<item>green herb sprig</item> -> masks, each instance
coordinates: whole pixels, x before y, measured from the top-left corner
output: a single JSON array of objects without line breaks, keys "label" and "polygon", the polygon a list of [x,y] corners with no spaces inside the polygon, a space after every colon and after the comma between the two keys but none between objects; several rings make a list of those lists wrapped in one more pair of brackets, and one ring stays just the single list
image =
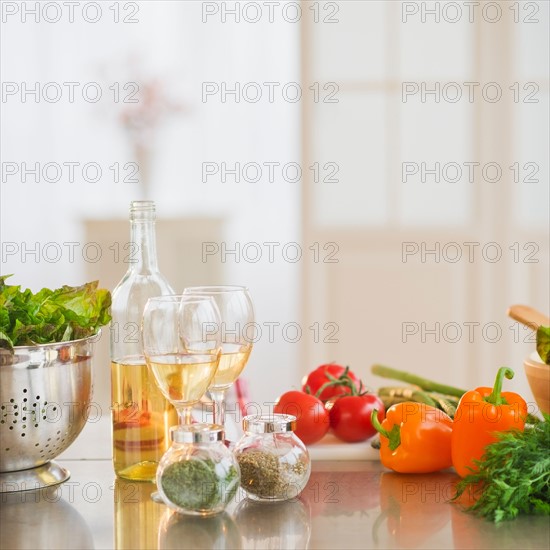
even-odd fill
[{"label": "green herb sprig", "polygon": [[541,326],[538,327],[536,337],[536,347],[537,351],[543,362],[550,365],[550,327]]},{"label": "green herb sprig", "polygon": [[457,499],[467,490],[471,491],[478,500],[466,510],[497,523],[513,519],[521,514],[535,514],[550,515],[550,415],[544,415],[544,421],[528,428],[524,432],[516,431],[502,432],[499,436],[498,441],[488,446],[481,460],[475,461],[478,471],[467,476],[458,483],[453,500]]}]

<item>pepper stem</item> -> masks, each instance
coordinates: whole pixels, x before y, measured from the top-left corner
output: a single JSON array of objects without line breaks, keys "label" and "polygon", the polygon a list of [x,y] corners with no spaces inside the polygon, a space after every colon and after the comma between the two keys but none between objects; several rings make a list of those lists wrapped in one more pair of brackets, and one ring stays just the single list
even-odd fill
[{"label": "pepper stem", "polygon": [[389,439],[390,435],[388,431],[383,428],[380,423],[377,416],[379,412],[375,409],[374,409],[371,414],[371,422],[373,427],[382,435]]},{"label": "pepper stem", "polygon": [[503,380],[505,376],[508,379],[512,379],[514,376],[514,371],[507,367],[501,367],[498,371],[496,377],[492,393],[484,400],[495,405],[500,405],[504,403],[506,404],[506,400],[501,395]]},{"label": "pepper stem", "polygon": [[386,437],[389,441],[389,446],[390,450],[394,451],[401,444],[400,433],[400,428],[398,424],[395,424],[389,432],[382,427],[378,419],[378,412],[375,408],[371,415],[371,421],[372,425],[382,436]]}]

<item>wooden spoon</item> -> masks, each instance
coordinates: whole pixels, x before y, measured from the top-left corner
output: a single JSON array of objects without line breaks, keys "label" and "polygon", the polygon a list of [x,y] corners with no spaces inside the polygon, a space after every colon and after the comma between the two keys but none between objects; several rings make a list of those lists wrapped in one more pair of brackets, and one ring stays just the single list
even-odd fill
[{"label": "wooden spoon", "polygon": [[550,326],[550,318],[533,308],[525,305],[513,305],[507,309],[507,315],[513,319],[525,325],[534,330],[537,330],[540,325],[546,326]]}]

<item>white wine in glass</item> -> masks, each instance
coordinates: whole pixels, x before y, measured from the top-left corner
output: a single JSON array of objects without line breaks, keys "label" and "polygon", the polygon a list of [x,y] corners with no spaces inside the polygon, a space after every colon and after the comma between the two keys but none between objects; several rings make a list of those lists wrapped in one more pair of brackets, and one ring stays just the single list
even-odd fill
[{"label": "white wine in glass", "polygon": [[203,286],[201,287],[189,287],[184,290],[184,296],[194,296],[211,297],[217,305],[220,315],[219,335],[221,342],[221,355],[217,371],[209,387],[208,392],[214,403],[214,423],[225,426],[225,410],[226,392],[238,378],[247,364],[252,348],[252,342],[247,336],[247,327],[254,323],[254,308],[246,287],[238,286]]},{"label": "white wine in glass", "polygon": [[252,345],[245,345],[226,343],[222,343],[222,352],[219,363],[218,369],[209,388],[209,392],[227,390],[237,380],[247,363],[252,349]]},{"label": "white wine in glass", "polygon": [[167,354],[167,355],[149,356],[149,366],[162,393],[173,403],[197,403],[206,392],[218,366],[218,358],[212,355]]},{"label": "white wine in glass", "polygon": [[208,297],[175,295],[152,298],[148,301],[144,311],[142,329],[144,354],[147,364],[153,375],[157,385],[165,397],[173,404],[177,411],[180,425],[190,424],[192,408],[203,397],[213,380],[219,364],[221,345],[219,333],[212,334],[206,327],[219,326],[220,316],[215,301]]}]

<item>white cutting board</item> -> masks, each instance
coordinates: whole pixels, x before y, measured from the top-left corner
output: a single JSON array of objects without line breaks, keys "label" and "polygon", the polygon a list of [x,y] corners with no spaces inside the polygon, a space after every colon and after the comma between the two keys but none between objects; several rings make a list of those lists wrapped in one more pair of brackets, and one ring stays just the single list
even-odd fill
[{"label": "white cutting board", "polygon": [[359,461],[368,460],[379,461],[379,450],[371,447],[370,440],[357,443],[344,443],[331,433],[329,433],[316,443],[307,447],[310,455],[311,460],[317,461],[330,460],[346,460]]}]

